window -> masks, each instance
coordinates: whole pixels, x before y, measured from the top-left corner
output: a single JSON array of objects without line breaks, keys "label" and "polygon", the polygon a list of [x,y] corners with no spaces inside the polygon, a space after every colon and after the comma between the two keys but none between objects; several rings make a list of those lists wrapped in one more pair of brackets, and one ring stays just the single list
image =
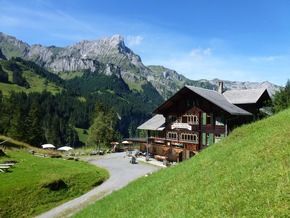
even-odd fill
[{"label": "window", "polygon": [[167,132],[167,138],[170,139],[177,139],[177,132],[173,132],[171,131],[172,132]]},{"label": "window", "polygon": [[198,139],[199,141],[197,134],[193,133],[181,133],[181,140],[184,141],[188,141],[196,143],[198,143]]},{"label": "window", "polygon": [[213,114],[212,113],[206,114],[208,113],[203,113],[203,125],[213,125]]},{"label": "window", "polygon": [[219,141],[223,138],[224,138],[224,134],[216,134],[214,137],[214,141],[215,143]]},{"label": "window", "polygon": [[177,120],[177,116],[169,115],[168,120],[169,118],[169,122],[175,122]]},{"label": "window", "polygon": [[194,106],[194,102],[192,98],[193,97],[187,96],[185,100],[186,107],[187,106],[189,107]]},{"label": "window", "polygon": [[196,126],[199,122],[199,121],[198,117],[194,114],[186,114],[182,116],[185,117],[186,117],[186,123],[191,124],[196,124]]},{"label": "window", "polygon": [[216,116],[216,118],[215,125],[222,126],[224,126],[224,115],[223,114],[221,115]]}]

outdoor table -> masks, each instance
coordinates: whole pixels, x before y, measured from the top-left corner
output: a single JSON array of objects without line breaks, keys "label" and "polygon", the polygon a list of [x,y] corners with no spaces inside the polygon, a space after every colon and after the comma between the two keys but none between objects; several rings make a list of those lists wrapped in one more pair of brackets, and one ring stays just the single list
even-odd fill
[{"label": "outdoor table", "polygon": [[11,166],[0,166],[0,172],[6,172],[10,167]]},{"label": "outdoor table", "polygon": [[0,167],[5,166],[11,167],[15,164],[13,163],[3,163],[5,164],[0,164]]}]

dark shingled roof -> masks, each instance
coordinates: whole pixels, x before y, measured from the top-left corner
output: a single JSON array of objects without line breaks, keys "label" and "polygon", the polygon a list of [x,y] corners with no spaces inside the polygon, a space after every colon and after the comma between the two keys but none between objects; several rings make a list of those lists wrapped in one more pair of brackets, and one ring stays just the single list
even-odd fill
[{"label": "dark shingled roof", "polygon": [[[212,90],[190,86],[186,85],[183,89],[186,88],[219,107],[230,114],[233,115],[251,116],[252,114],[249,112],[233,104],[235,102],[243,102],[242,100],[238,100],[234,101],[235,100],[231,99],[232,103],[222,94],[214,90]],[[156,115],[138,127],[137,129],[152,130],[161,130],[164,128],[165,120],[164,116],[160,114],[156,114]],[[257,96],[262,96],[263,92],[254,91],[250,92],[250,91],[247,93],[252,93],[253,96],[247,96],[249,95],[244,96],[248,103],[257,98]],[[166,103],[170,102],[170,99],[166,101],[158,108],[166,107],[170,106]],[[230,95],[234,96],[235,92],[230,93],[230,90],[226,96],[229,98]],[[157,113],[161,111],[157,108],[154,113]],[[241,91],[241,93],[246,93],[241,90],[240,90],[236,92],[238,93]],[[174,95],[173,97],[170,98],[174,98]],[[239,98],[238,95],[237,98]]]},{"label": "dark shingled roof", "polygon": [[203,88],[199,88],[191,86],[186,85],[187,88],[204,98],[211,102],[232,115],[245,115],[247,116],[252,115],[251,113],[231,103],[226,99],[224,95],[214,90],[205,89]]}]

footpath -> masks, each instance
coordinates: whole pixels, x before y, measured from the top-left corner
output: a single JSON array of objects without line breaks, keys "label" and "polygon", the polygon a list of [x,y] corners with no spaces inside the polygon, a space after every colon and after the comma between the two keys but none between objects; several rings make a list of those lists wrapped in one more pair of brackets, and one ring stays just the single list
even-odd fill
[{"label": "footpath", "polygon": [[104,168],[110,172],[110,178],[102,184],[85,194],[77,198],[63,204],[36,217],[39,218],[59,218],[68,217],[79,211],[90,204],[91,204],[117,190],[122,188],[131,182],[143,176],[146,176],[165,167],[163,163],[151,158],[147,162],[144,157],[138,157],[137,160],[138,164],[130,164],[130,157],[128,157],[124,151],[120,153],[115,153],[109,154],[102,156],[92,156],[81,158],[81,159],[90,163]]},{"label": "footpath", "polygon": [[146,160],[146,157],[142,156],[138,156],[137,158],[137,162],[140,162],[149,164],[154,165],[159,167],[163,167],[166,168],[166,165],[161,161],[159,161],[153,158],[148,158],[150,159]]}]

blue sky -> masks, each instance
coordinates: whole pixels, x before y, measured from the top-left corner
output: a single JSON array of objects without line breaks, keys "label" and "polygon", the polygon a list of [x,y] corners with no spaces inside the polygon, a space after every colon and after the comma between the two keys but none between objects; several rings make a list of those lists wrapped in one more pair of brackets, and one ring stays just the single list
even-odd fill
[{"label": "blue sky", "polygon": [[93,40],[118,34],[124,37],[127,46],[140,56],[145,65],[161,65],[175,70],[190,79],[212,79],[217,78],[225,80],[261,82],[267,81],[284,86],[290,77],[290,1],[286,0],[161,0],[149,0],[143,1],[129,0],[13,0],[0,0],[0,32],[13,36],[29,44],[41,44],[47,46],[53,45],[62,47],[70,45],[82,40]]}]

